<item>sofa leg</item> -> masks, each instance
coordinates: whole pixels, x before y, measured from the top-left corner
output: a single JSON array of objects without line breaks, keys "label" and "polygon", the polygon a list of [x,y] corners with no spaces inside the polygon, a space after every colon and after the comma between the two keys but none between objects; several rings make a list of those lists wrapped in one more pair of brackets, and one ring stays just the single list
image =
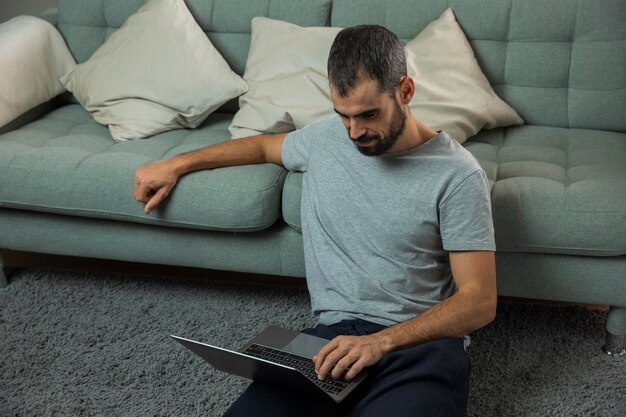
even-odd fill
[{"label": "sofa leg", "polygon": [[605,343],[603,347],[604,352],[615,357],[626,357],[626,350],[624,346],[624,340],[626,332],[626,308],[622,307],[617,307],[611,306],[609,312],[606,328]]}]

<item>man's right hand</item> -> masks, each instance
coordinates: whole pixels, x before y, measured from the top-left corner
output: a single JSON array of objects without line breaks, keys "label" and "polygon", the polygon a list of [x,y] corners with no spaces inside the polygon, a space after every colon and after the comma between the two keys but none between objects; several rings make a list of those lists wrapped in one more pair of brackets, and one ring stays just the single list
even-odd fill
[{"label": "man's right hand", "polygon": [[165,199],[176,184],[179,176],[174,169],[173,164],[171,160],[164,160],[151,163],[138,168],[135,174],[134,189],[134,199],[145,204],[144,211],[147,215]]}]

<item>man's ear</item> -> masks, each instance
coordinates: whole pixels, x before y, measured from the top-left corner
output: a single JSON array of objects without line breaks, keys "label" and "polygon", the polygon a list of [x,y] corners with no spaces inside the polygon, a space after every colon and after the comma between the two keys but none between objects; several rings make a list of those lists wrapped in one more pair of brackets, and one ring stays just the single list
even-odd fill
[{"label": "man's ear", "polygon": [[410,102],[415,92],[415,87],[413,79],[409,75],[404,76],[400,79],[399,86],[399,91],[400,95],[401,103],[408,105]]}]

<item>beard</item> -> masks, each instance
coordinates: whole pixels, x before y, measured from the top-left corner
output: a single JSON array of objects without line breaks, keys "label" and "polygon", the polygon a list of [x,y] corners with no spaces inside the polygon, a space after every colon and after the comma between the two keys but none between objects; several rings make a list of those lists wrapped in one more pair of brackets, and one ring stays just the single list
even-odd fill
[{"label": "beard", "polygon": [[[404,131],[406,126],[406,118],[404,113],[398,103],[395,101],[395,107],[389,131],[384,133],[384,136],[377,134],[373,134],[369,135],[366,133],[359,137],[353,139],[358,150],[365,156],[379,156],[387,152],[397,141]],[[375,146],[369,147],[360,147],[357,142],[366,143],[372,140],[376,142]]]}]

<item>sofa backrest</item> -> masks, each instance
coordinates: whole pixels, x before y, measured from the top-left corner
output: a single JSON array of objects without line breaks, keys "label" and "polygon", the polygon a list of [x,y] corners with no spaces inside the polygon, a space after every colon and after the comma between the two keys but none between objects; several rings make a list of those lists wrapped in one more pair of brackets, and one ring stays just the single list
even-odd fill
[{"label": "sofa backrest", "polygon": [[527,124],[609,130],[626,132],[626,0],[457,0],[445,1],[423,0],[334,0],[330,25],[344,27],[364,22],[381,24],[387,26],[405,40],[411,39],[431,21],[436,19],[448,6],[452,8],[459,23],[470,41],[480,65],[497,93],[518,111]]},{"label": "sofa backrest", "polygon": [[[249,47],[251,18],[255,16],[263,16],[292,22],[304,26],[320,26],[329,25],[343,27],[364,23],[377,23],[387,26],[407,42],[431,21],[436,19],[447,7],[451,7],[470,42],[481,66],[496,92],[519,112],[527,124],[608,130],[626,132],[626,69],[626,0],[614,0],[335,0],[326,0],[186,0],[190,10],[216,47],[238,74],[243,73]],[[59,0],[59,28],[78,62],[84,62],[145,0]]]},{"label": "sofa backrest", "polygon": [[[250,43],[251,19],[257,15],[292,22],[302,26],[328,26],[330,19],[331,0],[184,0],[195,19],[234,71],[241,75],[244,71]],[[64,37],[75,59],[80,63],[86,61],[108,37],[124,23],[126,19],[140,8],[147,0],[58,0],[58,28]]]}]

